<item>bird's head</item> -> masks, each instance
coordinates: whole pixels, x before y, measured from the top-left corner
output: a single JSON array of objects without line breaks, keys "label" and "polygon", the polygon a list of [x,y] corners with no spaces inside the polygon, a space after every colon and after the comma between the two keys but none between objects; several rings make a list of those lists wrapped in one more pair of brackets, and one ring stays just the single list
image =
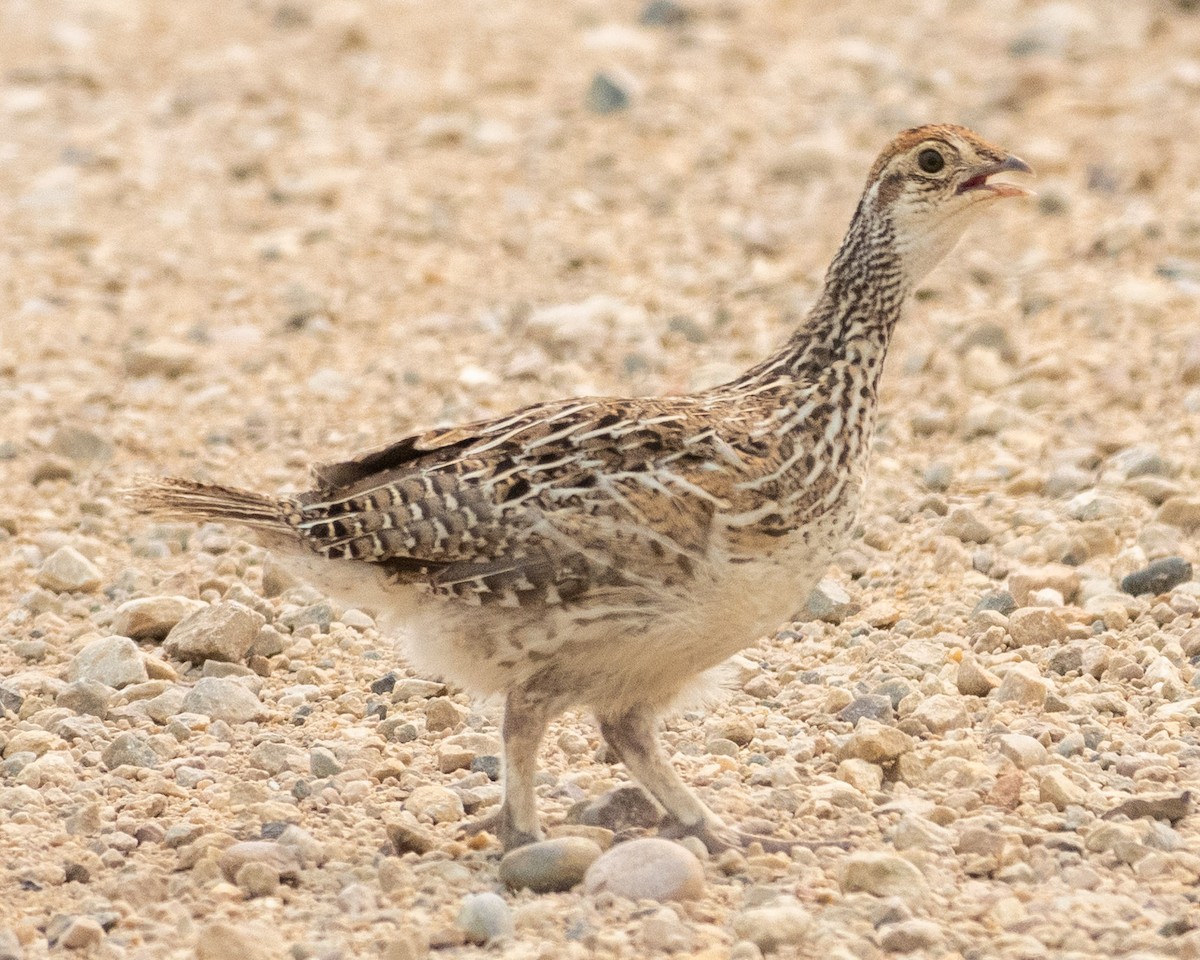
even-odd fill
[{"label": "bird's head", "polygon": [[913,286],[949,252],[975,216],[997,199],[1030,195],[1030,191],[1011,183],[990,181],[993,176],[1009,172],[1033,173],[1027,163],[983,139],[965,127],[943,124],[918,127],[901,132],[882,152],[871,171],[859,213],[869,222],[886,226],[906,279]]}]

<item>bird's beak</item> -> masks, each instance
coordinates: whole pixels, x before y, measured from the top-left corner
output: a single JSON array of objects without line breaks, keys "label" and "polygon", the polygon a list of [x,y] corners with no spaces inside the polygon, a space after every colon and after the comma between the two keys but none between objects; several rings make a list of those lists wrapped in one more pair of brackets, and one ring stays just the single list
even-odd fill
[{"label": "bird's beak", "polygon": [[1015,156],[1009,155],[1004,160],[974,168],[967,179],[960,183],[956,191],[959,195],[971,191],[986,191],[984,196],[992,198],[1030,196],[1033,192],[1018,185],[1007,183],[989,183],[988,178],[996,174],[1007,172],[1016,172],[1033,175],[1033,170],[1026,162]]}]

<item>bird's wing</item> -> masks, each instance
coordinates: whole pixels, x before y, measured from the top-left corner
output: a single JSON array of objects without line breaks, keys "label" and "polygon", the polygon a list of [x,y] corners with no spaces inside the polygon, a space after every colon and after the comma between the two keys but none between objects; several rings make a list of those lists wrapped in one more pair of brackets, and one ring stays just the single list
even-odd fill
[{"label": "bird's wing", "polygon": [[320,489],[304,496],[299,530],[312,547],[330,558],[349,558],[387,565],[405,579],[423,580],[439,592],[481,600],[513,603],[570,601],[591,590],[690,578],[709,538],[714,514],[726,505],[721,491],[729,489],[739,457],[710,430],[699,429],[689,397],[618,400],[584,398],[527,408],[506,417],[410,437],[347,462],[317,469]]}]

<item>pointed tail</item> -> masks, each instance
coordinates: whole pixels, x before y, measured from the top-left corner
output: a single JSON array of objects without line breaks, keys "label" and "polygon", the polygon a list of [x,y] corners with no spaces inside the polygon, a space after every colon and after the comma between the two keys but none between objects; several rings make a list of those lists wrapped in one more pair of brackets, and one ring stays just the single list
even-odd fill
[{"label": "pointed tail", "polygon": [[299,519],[299,506],[293,499],[273,497],[241,489],[171,477],[144,477],[135,479],[132,486],[123,491],[124,499],[138,510],[167,519],[228,522],[280,533],[295,533],[294,523]]}]

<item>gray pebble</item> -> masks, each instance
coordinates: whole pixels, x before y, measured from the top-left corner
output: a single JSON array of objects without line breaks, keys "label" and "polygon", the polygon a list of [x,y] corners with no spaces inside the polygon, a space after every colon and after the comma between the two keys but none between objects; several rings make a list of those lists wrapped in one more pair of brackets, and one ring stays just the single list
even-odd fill
[{"label": "gray pebble", "polygon": [[485,892],[466,896],[463,900],[458,917],[458,926],[470,942],[480,944],[512,935],[514,928],[511,910],[502,897],[495,893]]},{"label": "gray pebble", "polygon": [[838,719],[848,723],[855,724],[864,717],[889,723],[893,718],[893,702],[889,695],[878,693],[874,693],[858,697],[845,707],[838,714]]},{"label": "gray pebble", "polygon": [[662,818],[659,809],[645,792],[638,786],[630,785],[611,790],[595,800],[580,804],[570,810],[566,822],[603,827],[617,833],[632,828],[644,828],[656,826]]},{"label": "gray pebble", "polygon": [[112,690],[103,683],[96,680],[84,678],[68,684],[56,696],[56,705],[80,714],[105,718]]},{"label": "gray pebble", "polygon": [[315,778],[330,778],[340,772],[343,768],[334,755],[329,749],[322,747],[317,747],[310,750],[309,761],[310,771]]},{"label": "gray pebble", "polygon": [[127,601],[117,608],[111,628],[115,634],[137,640],[162,640],[181,621],[191,614],[206,607],[201,601],[193,600],[180,596],[158,596],[139,598]]},{"label": "gray pebble", "polygon": [[1010,592],[1003,590],[997,590],[983,594],[977,602],[972,611],[972,617],[984,611],[994,611],[1007,616],[1017,609],[1016,601]]},{"label": "gray pebble", "polygon": [[1190,581],[1193,576],[1193,568],[1190,562],[1179,556],[1171,556],[1154,561],[1143,568],[1127,575],[1121,581],[1121,590],[1133,595],[1166,593],[1180,584]]},{"label": "gray pebble", "polygon": [[124,765],[145,768],[152,768],[158,766],[160,758],[139,733],[127,732],[119,735],[102,753],[102,760],[106,768],[111,770]]},{"label": "gray pebble", "polygon": [[629,92],[613,77],[607,73],[601,72],[594,75],[586,95],[586,104],[593,111],[600,114],[607,114],[622,110],[628,107],[630,102]]}]

